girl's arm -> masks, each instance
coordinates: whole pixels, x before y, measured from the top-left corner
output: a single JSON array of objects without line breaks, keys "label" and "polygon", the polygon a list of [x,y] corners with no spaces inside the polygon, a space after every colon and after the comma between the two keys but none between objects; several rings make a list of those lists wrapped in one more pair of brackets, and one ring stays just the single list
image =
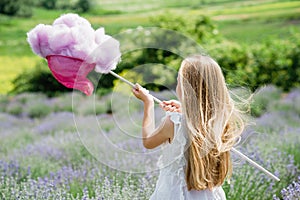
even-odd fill
[{"label": "girl's arm", "polygon": [[145,148],[151,149],[156,147],[163,143],[172,139],[174,132],[174,127],[173,123],[168,116],[161,124],[160,124],[158,128],[155,129],[154,107],[154,103],[153,98],[149,93],[149,92],[140,86],[141,85],[136,84],[136,87],[132,90],[134,95],[139,99],[143,101],[144,105],[144,115],[143,119],[142,128],[143,144]]}]

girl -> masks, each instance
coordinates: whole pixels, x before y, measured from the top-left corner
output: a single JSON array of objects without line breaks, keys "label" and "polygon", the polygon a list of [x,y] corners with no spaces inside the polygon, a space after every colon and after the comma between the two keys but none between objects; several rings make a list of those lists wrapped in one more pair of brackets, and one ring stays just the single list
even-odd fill
[{"label": "girl", "polygon": [[179,101],[164,101],[160,106],[168,113],[161,123],[156,129],[154,122],[154,104],[153,97],[143,88],[137,84],[133,90],[133,94],[144,103],[144,116],[142,125],[143,145],[149,149],[154,148],[162,144],[163,148],[158,164],[160,168],[160,173],[155,190],[150,199],[174,200],[179,199],[195,199],[206,200],[219,199],[221,200],[226,199],[225,193],[221,187],[226,177],[230,177],[232,167],[231,165],[230,150],[237,140],[243,130],[244,125],[241,117],[235,108],[226,86],[223,74],[219,66],[210,56],[198,55],[186,58],[182,63],[178,74],[176,91]]}]

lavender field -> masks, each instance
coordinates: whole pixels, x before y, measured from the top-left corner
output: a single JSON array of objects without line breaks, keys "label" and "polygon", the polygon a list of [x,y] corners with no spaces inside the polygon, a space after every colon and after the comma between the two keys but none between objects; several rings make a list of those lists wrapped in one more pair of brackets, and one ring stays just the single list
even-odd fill
[{"label": "lavender field", "polygon": [[[142,146],[140,135],[141,130],[142,105],[131,96],[114,93],[101,97],[95,96],[87,97],[75,92],[51,98],[41,94],[26,93],[15,96],[0,96],[0,199],[8,200],[13,199],[148,199],[155,188],[158,172],[156,168],[156,162],[159,155],[159,150],[145,150]],[[300,89],[292,89],[288,94],[273,86],[268,86],[258,90],[254,95],[251,105],[251,118],[249,114],[249,124],[236,148],[278,176],[282,181],[276,182],[233,155],[234,163],[234,171],[230,183],[225,182],[223,186],[228,199],[252,199],[256,200],[269,199],[299,199],[300,189]],[[155,95],[162,99],[175,98],[172,93],[162,92]],[[156,112],[157,122],[165,114],[157,107]]]}]

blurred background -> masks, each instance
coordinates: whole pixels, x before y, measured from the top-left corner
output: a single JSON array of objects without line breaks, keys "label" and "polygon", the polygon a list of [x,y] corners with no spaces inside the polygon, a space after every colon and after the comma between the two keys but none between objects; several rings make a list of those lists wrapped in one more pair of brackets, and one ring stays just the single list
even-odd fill
[{"label": "blurred background", "polygon": [[[128,34],[126,45],[137,45],[147,27],[156,27],[175,31],[197,42],[211,56],[218,62],[222,69],[227,83],[233,94],[247,98],[252,95],[247,115],[251,123],[243,134],[243,142],[237,147],[244,153],[280,177],[281,182],[275,182],[250,166],[235,158],[234,173],[230,183],[226,182],[223,187],[229,199],[299,199],[300,169],[300,12],[300,1],[274,0],[148,0],[63,0],[0,0],[0,199],[15,199],[19,197],[29,199],[148,199],[154,189],[157,175],[157,170],[134,174],[116,170],[131,163],[153,163],[154,158],[141,161],[120,156],[101,163],[101,157],[96,157],[77,135],[78,131],[88,130],[92,133],[97,133],[98,129],[89,124],[91,117],[101,121],[101,130],[120,148],[129,151],[139,149],[144,152],[141,142],[127,137],[120,137],[124,131],[139,134],[140,127],[130,125],[134,121],[139,124],[142,114],[142,105],[128,94],[126,102],[128,109],[122,109],[123,101],[113,95],[125,88],[111,75],[103,75],[99,79],[91,77],[97,87],[92,98],[65,88],[54,79],[45,61],[41,58],[33,54],[26,40],[26,33],[38,24],[50,24],[61,15],[67,13],[77,13],[91,22],[93,28],[105,27],[106,33],[116,37],[124,33]],[[115,72],[134,82],[138,82],[152,91],[162,99],[177,98],[172,91],[176,82],[176,74],[162,74],[157,68],[164,66],[176,72],[183,58],[174,53],[160,49],[145,48],[123,53],[122,60]],[[160,33],[150,39],[157,43],[172,41],[172,37]],[[180,47],[180,51],[189,52],[189,44],[174,44],[173,48]],[[142,72],[133,68],[146,64],[152,64]],[[73,120],[74,114],[83,124],[76,128]],[[157,120],[164,114],[157,108]],[[114,116],[119,116],[117,127]],[[238,103],[243,103],[243,99],[237,98]],[[128,114],[132,121],[128,123]]]},{"label": "blurred background", "polygon": [[[224,72],[228,83],[232,86],[246,86],[253,91],[261,85],[273,84],[286,91],[295,86],[299,86],[299,19],[299,1],[263,1],[257,0],[253,1],[205,0],[194,0],[187,2],[179,0],[158,1],[154,0],[144,2],[137,0],[123,1],[69,0],[65,1],[51,0],[20,0],[16,1],[2,0],[0,4],[0,29],[0,71],[0,94],[10,93],[15,94],[25,91],[39,91],[51,94],[65,89],[56,84],[45,65],[37,56],[33,54],[26,40],[26,33],[40,23],[50,24],[62,14],[72,12],[77,13],[89,20],[94,28],[105,27],[106,33],[110,35],[115,35],[131,29],[146,27],[159,27],[177,31],[196,41],[213,57],[218,61]],[[178,69],[178,64],[182,60],[172,53],[154,49],[148,49],[127,53],[122,57],[123,61],[118,67],[116,72],[120,73],[125,69],[130,69],[137,65],[151,62],[163,64]],[[113,85],[113,77],[107,76],[99,81],[105,85],[99,89],[110,89]],[[161,35],[162,41],[168,37]],[[133,39],[126,42],[135,42]],[[51,88],[47,87],[51,84]]]}]

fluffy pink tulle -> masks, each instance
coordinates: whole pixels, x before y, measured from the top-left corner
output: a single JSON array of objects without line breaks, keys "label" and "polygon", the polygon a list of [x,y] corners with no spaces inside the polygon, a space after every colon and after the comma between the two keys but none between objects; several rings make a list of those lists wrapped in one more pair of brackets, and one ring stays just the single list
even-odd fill
[{"label": "fluffy pink tulle", "polygon": [[88,95],[92,94],[93,90],[93,85],[86,77],[94,68],[96,72],[107,73],[115,68],[120,59],[121,55],[119,46],[119,42],[110,36],[105,34],[104,28],[100,28],[95,31],[87,20],[75,14],[65,14],[55,20],[52,25],[48,25],[40,24],[27,33],[27,39],[34,53],[46,59],[47,57],[48,65],[55,78],[66,87],[77,89]]}]

